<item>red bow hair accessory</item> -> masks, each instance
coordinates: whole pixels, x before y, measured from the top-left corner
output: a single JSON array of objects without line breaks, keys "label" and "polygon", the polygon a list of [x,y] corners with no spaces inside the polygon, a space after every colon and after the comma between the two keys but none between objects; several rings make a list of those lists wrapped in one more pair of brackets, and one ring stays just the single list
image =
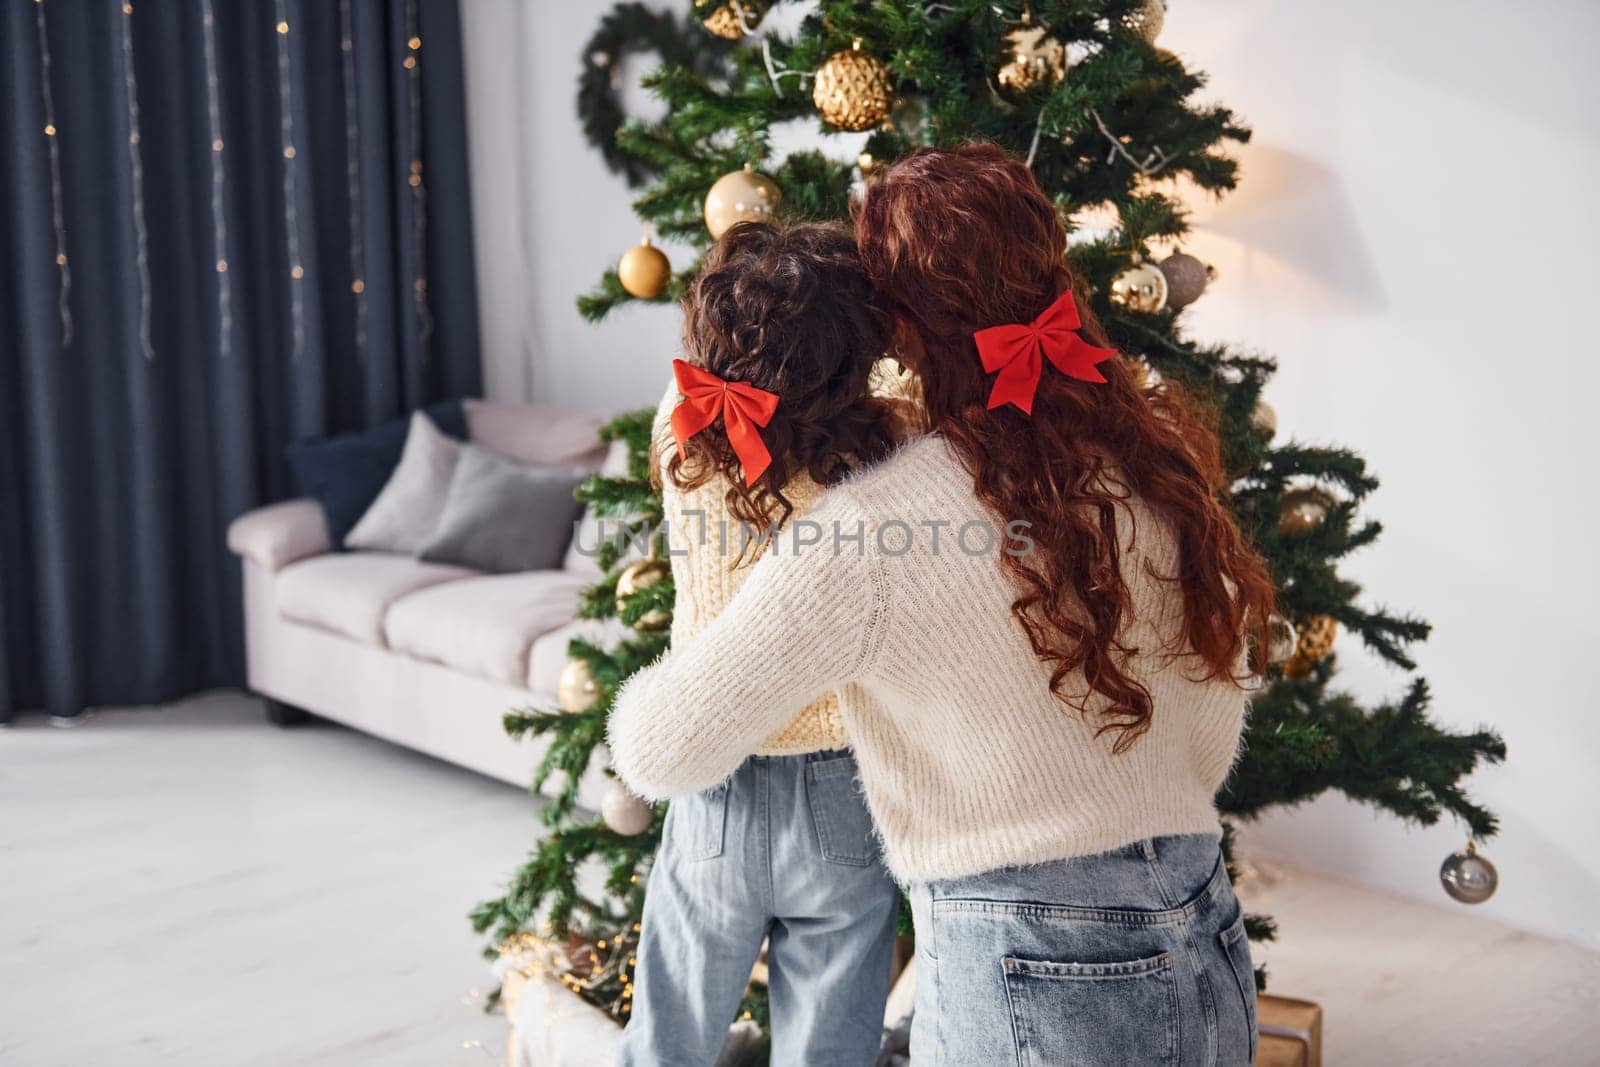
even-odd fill
[{"label": "red bow hair accessory", "polygon": [[728,382],[710,372],[674,358],[673,366],[677,387],[684,399],[671,413],[671,427],[678,444],[680,456],[684,453],[687,441],[722,416],[727,437],[742,466],[747,486],[753,484],[771,464],[772,458],[757,429],[771,422],[779,402],[778,394],[759,389],[747,382]]},{"label": "red bow hair accessory", "polygon": [[991,410],[1010,402],[1029,415],[1042,371],[1042,357],[1047,359],[1063,374],[1082,381],[1100,383],[1108,381],[1094,366],[1118,354],[1115,350],[1091,345],[1077,333],[1082,323],[1071,292],[1067,290],[1029,324],[1007,324],[976,331],[973,336],[986,373],[999,371],[986,405]]}]

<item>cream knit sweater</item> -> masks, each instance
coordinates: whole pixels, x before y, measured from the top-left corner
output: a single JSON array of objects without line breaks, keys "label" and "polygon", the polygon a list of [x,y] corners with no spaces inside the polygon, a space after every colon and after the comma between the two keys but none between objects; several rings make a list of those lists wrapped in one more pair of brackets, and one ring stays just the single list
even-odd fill
[{"label": "cream knit sweater", "polygon": [[[822,530],[822,542],[797,551],[790,536],[757,565],[729,607],[699,635],[636,674],[619,695],[608,728],[614,766],[635,793],[662,799],[714,786],[813,698],[836,689],[888,865],[902,882],[920,882],[1104,851],[1151,835],[1219,831],[1213,798],[1235,758],[1247,695],[1227,679],[1202,681],[1202,663],[1181,648],[1181,601],[1174,586],[1151,575],[1177,573],[1176,550],[1165,523],[1134,499],[1121,515],[1124,569],[1136,616],[1124,638],[1138,651],[1126,666],[1153,694],[1152,727],[1125,754],[1048,691],[1048,666],[1036,657],[1010,611],[1013,590],[993,552],[970,556],[955,545],[956,536],[969,521],[1005,529],[974,495],[971,477],[941,438],[927,435],[822,496],[806,517]],[[833,542],[836,528],[843,538],[865,530],[865,545]],[[966,543],[981,550],[980,529],[973,526]],[[813,530],[797,521],[790,530],[807,539]]]},{"label": "cream knit sweater", "polygon": [[[741,528],[726,505],[727,482],[719,476],[691,489],[680,488],[664,469],[677,446],[670,427],[670,415],[681,399],[675,384],[669,386],[658,408],[653,429],[654,453],[663,500],[663,512],[675,589],[671,642],[674,647],[686,644],[725,609],[756,564],[754,544],[741,556]],[[794,755],[849,746],[836,695],[829,694],[806,706],[755,750],[758,755]],[[802,471],[785,484],[784,494],[795,509],[790,521],[808,510],[824,490]]]}]

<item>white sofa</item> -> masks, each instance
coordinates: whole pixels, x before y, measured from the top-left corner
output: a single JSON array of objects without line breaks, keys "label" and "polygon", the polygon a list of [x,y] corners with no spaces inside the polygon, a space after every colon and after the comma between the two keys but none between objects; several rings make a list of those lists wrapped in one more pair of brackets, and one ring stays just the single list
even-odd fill
[{"label": "white sofa", "polygon": [[[301,709],[511,783],[528,786],[543,750],[539,739],[512,740],[502,729],[502,715],[517,707],[555,708],[555,688],[570,640],[578,636],[605,643],[622,636],[621,624],[575,620],[580,590],[598,576],[592,561],[569,552],[564,569],[492,575],[388,553],[332,551],[321,508],[313,499],[296,499],[250,511],[230,524],[227,544],[242,559],[248,686],[267,698],[274,721],[287,722]],[[580,786],[580,804],[597,809],[604,785],[601,752]],[[596,417],[529,407],[528,418],[577,420],[595,442]]]}]

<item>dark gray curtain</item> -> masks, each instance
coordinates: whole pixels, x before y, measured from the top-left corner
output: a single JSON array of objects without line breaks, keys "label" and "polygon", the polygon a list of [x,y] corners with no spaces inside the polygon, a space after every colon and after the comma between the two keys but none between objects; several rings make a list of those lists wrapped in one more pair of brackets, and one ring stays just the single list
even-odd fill
[{"label": "dark gray curtain", "polygon": [[242,678],[237,565],[223,545],[227,522],[252,506],[290,494],[283,446],[294,440],[367,427],[434,400],[476,392],[480,373],[468,206],[459,20],[452,0],[0,0],[0,261],[6,272],[0,288],[0,722],[27,708],[70,717],[88,706],[156,702]]}]

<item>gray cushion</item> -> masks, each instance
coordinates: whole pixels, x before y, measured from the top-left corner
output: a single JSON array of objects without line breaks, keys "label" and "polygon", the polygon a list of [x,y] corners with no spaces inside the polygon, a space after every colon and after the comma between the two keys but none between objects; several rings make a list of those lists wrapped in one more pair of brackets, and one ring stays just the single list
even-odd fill
[{"label": "gray cushion", "polygon": [[502,573],[559,568],[582,508],[572,494],[586,473],[580,469],[543,467],[521,464],[470,444],[462,450],[437,527],[417,553],[423,560],[472,567],[479,570]]},{"label": "gray cushion", "polygon": [[426,544],[437,526],[463,444],[441,432],[424,413],[413,413],[403,453],[388,482],[345,539],[346,548],[412,554]]}]

